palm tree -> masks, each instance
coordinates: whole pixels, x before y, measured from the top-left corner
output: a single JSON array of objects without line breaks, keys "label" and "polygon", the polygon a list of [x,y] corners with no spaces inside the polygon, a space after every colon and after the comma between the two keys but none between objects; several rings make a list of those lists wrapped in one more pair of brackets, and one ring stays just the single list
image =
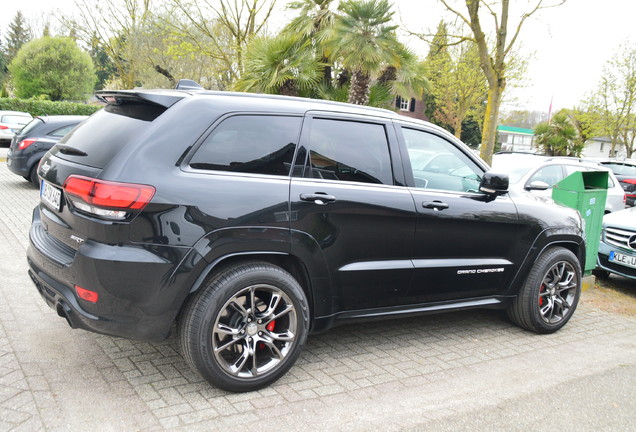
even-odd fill
[{"label": "palm tree", "polygon": [[300,11],[299,15],[295,18],[284,28],[283,32],[296,35],[311,42],[319,57],[324,65],[323,74],[323,83],[329,87],[331,84],[331,73],[332,69],[329,60],[329,54],[324,42],[329,30],[332,28],[336,20],[336,13],[329,8],[336,0],[300,0],[291,2],[287,8]]},{"label": "palm tree", "polygon": [[574,156],[578,157],[583,149],[583,145],[576,142],[577,131],[568,118],[566,113],[559,112],[548,122],[539,123],[535,129],[536,142],[542,147],[546,155],[555,156]]},{"label": "palm tree", "polygon": [[241,79],[236,82],[234,89],[240,91],[247,91],[294,96],[298,96],[300,91],[309,89],[317,85],[320,80],[322,69],[322,65],[316,58],[307,41],[303,41],[291,34],[283,33],[276,37],[270,38],[257,38],[251,42],[246,54],[245,67]]},{"label": "palm tree", "polygon": [[383,67],[390,66],[400,67],[402,59],[400,55],[402,47],[395,35],[396,26],[388,25],[392,17],[391,6],[387,0],[379,0],[359,1],[349,0],[341,3],[339,9],[342,13],[337,18],[327,42],[327,47],[331,49],[332,58],[337,59],[343,66],[351,72],[351,82],[349,91],[348,102],[365,106],[368,103],[372,74],[379,72]]}]

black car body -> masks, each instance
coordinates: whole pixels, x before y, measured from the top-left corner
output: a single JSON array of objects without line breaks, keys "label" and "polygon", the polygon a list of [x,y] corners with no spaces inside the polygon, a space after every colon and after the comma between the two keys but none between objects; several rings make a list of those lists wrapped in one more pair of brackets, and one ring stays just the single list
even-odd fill
[{"label": "black car body", "polygon": [[37,167],[41,159],[46,153],[50,149],[65,135],[82,121],[88,118],[87,116],[61,115],[59,116],[37,116],[13,137],[7,156],[7,163],[9,170],[19,175],[32,182],[39,187],[39,180],[37,176]]},{"label": "black car body", "polygon": [[[291,367],[309,331],[323,331],[342,321],[481,307],[507,309],[514,322],[538,333],[554,332],[568,321],[577,304],[585,250],[579,213],[526,194],[507,194],[507,178],[496,175],[464,145],[438,127],[382,110],[329,102],[271,96],[191,91],[112,91],[98,94],[110,104],[70,133],[45,155],[39,168],[42,202],[34,211],[28,255],[31,277],[46,301],[75,328],[143,340],[164,339],[177,319],[184,356],[211,383],[235,391],[251,390],[271,383]],[[428,155],[446,155],[410,166],[413,154],[421,161]]]}]

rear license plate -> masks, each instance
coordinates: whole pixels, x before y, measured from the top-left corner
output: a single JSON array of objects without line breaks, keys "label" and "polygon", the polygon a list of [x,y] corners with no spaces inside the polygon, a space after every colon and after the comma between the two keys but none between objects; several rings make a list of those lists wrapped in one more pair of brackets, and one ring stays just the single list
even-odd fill
[{"label": "rear license plate", "polygon": [[609,261],[615,263],[633,268],[636,268],[636,256],[631,256],[616,252],[611,251],[609,257]]},{"label": "rear license plate", "polygon": [[61,199],[62,191],[58,188],[43,180],[42,181],[40,195],[42,201],[49,206],[58,211],[62,210],[61,209]]}]

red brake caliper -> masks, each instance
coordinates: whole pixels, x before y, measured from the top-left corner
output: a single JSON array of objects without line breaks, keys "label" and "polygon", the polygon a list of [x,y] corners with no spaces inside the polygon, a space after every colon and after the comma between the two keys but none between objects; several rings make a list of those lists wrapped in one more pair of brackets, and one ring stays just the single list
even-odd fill
[{"label": "red brake caliper", "polygon": [[[266,326],[266,329],[270,332],[272,332],[275,328],[276,322],[277,321],[273,320]],[[259,349],[263,349],[265,348],[265,344],[263,342],[259,342],[258,347]]]},{"label": "red brake caliper", "polygon": [[544,302],[544,298],[540,295],[545,292],[545,286],[543,283],[540,289],[539,304],[540,308],[542,306]]},{"label": "red brake caliper", "polygon": [[275,319],[266,326],[266,329],[270,332],[274,331],[276,323]]}]

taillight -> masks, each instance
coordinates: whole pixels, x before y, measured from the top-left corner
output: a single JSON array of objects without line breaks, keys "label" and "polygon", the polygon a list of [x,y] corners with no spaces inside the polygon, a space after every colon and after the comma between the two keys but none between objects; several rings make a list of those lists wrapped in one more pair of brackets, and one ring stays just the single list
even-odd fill
[{"label": "taillight", "polygon": [[24,139],[26,140],[22,140],[19,144],[17,150],[22,150],[28,147],[37,141],[37,139]]},{"label": "taillight", "polygon": [[3,130],[8,129],[8,126],[0,125],[0,130]]},{"label": "taillight", "polygon": [[72,175],[65,181],[64,188],[65,194],[77,209],[104,218],[121,220],[126,218],[127,214],[132,210],[137,211],[141,210],[150,202],[156,191],[153,186],[137,184],[105,181],[79,176]]},{"label": "taillight", "polygon": [[99,297],[98,293],[90,290],[88,290],[77,285],[75,285],[75,290],[78,296],[79,297],[84,300],[93,303],[97,303]]}]

